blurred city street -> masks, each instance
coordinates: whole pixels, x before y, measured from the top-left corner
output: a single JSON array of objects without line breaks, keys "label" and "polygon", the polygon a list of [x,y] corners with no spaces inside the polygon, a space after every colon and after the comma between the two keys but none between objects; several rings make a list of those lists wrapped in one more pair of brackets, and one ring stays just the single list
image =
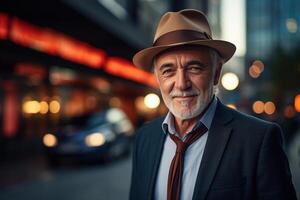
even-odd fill
[{"label": "blurred city street", "polygon": [[48,200],[64,200],[68,199],[77,200],[82,200],[86,199],[91,200],[117,200],[128,199],[130,182],[131,164],[131,159],[127,157],[112,162],[89,165],[80,165],[72,166],[68,165],[52,169],[47,166],[42,158],[32,158],[26,161],[20,161],[12,165],[5,164],[1,165],[0,194],[0,200],[31,200],[35,199]]},{"label": "blurred city street", "polygon": [[200,10],[206,15],[211,26],[213,40],[225,40],[236,45],[236,51],[232,58],[223,65],[215,94],[224,105],[255,117],[278,124],[282,129],[287,154],[297,195],[300,200],[300,7],[299,0],[188,0],[184,1],[176,0],[56,0],[0,0],[0,200],[119,200],[128,199],[131,173],[131,153],[136,131],[144,123],[166,115],[169,111],[160,92],[158,80],[152,71],[141,66],[137,68],[132,61],[133,56],[139,51],[155,44],[152,37],[160,18],[164,13],[188,8]]},{"label": "blurred city street", "polygon": [[[12,163],[5,163],[0,166],[0,200],[30,200],[34,199],[53,200],[66,200],[64,199],[81,200],[85,199],[94,200],[119,200],[128,199],[130,183],[131,165],[131,156],[119,159],[113,162],[101,163],[73,165],[68,164],[54,168],[49,167],[45,159],[39,155],[25,160],[19,160]],[[298,198],[300,198],[300,158],[299,154],[300,146],[300,134],[296,134],[297,142],[293,142],[287,149],[287,153],[289,157],[290,165]]]}]

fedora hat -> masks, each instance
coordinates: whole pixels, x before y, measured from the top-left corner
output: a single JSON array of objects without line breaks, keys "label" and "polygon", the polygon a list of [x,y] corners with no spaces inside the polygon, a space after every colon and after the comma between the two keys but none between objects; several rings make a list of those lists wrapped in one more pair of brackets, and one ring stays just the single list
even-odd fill
[{"label": "fedora hat", "polygon": [[221,40],[216,40],[212,39],[210,26],[206,17],[203,13],[197,10],[191,9],[186,9],[176,12],[168,12],[164,14],[158,24],[154,38],[152,46],[148,48],[142,50],[136,53],[133,58],[133,63],[138,67],[150,71],[152,67],[154,57],[163,51],[173,47],[187,45],[197,45],[209,47],[216,50],[222,58],[224,62],[228,61],[233,55],[236,49],[235,45],[229,42]]}]

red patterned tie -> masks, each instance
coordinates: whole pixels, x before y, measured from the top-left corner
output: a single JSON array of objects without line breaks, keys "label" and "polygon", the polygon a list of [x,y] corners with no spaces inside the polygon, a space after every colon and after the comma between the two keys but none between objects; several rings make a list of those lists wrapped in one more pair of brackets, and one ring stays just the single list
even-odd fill
[{"label": "red patterned tie", "polygon": [[192,133],[191,134],[185,141],[180,140],[178,137],[173,134],[169,134],[169,135],[174,142],[175,142],[177,147],[176,150],[175,156],[174,156],[169,170],[168,181],[167,196],[167,200],[180,200],[181,185],[184,163],[184,155],[185,151],[188,147],[191,144],[201,137],[208,130],[206,126],[205,125],[201,123],[199,127]]}]

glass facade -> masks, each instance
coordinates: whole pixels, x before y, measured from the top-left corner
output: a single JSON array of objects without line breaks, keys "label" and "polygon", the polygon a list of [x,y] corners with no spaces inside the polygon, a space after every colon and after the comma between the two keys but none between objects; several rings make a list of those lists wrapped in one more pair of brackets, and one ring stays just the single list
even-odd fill
[{"label": "glass facade", "polygon": [[288,52],[295,48],[299,44],[300,38],[299,30],[298,25],[300,21],[300,5],[298,1],[294,0],[289,0],[285,1],[279,0],[253,0],[251,1],[247,1],[247,45],[248,49],[247,54],[248,59],[254,59],[258,58],[266,60],[271,59],[274,48],[281,47],[284,51]]}]

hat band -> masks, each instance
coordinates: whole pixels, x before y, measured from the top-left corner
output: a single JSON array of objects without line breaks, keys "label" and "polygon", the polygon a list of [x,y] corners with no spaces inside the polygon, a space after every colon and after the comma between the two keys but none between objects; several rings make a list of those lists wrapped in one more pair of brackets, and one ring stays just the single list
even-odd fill
[{"label": "hat band", "polygon": [[173,31],[165,34],[159,37],[153,44],[154,48],[156,46],[169,45],[177,43],[188,42],[196,40],[203,40],[212,39],[210,35],[209,35],[205,32],[201,32],[190,30],[180,30],[176,31]]}]

